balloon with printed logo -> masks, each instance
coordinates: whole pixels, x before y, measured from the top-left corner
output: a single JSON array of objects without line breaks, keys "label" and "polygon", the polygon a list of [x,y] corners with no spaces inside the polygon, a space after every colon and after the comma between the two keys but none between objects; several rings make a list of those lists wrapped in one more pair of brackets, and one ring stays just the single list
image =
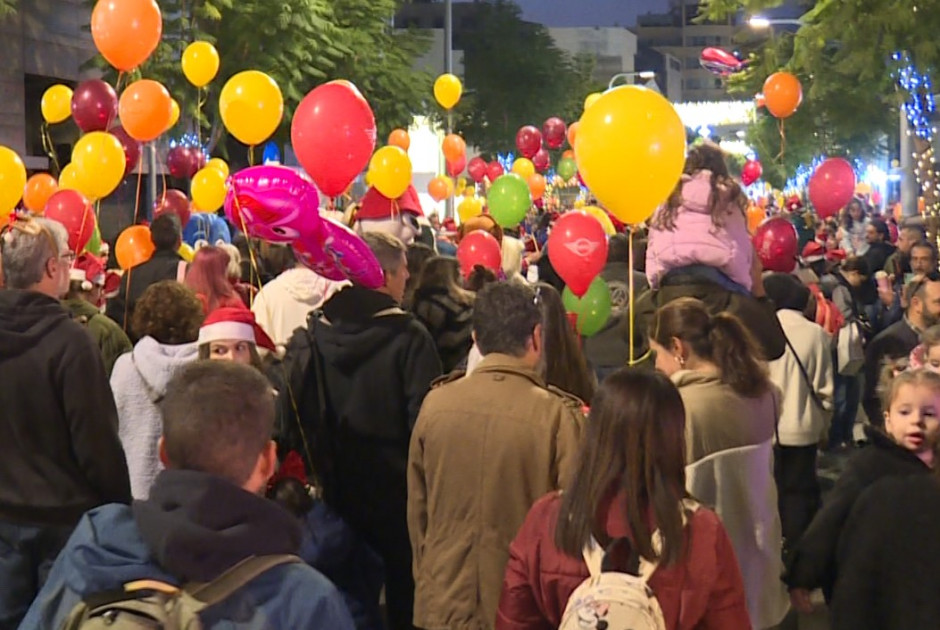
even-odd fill
[{"label": "balloon with printed logo", "polygon": [[810,201],[821,219],[825,219],[836,214],[852,199],[856,184],[856,178],[854,170],[849,162],[841,158],[828,158],[816,168],[809,181],[808,188]]},{"label": "balloon with printed logo", "polygon": [[766,221],[757,228],[753,237],[754,247],[765,271],[772,271],[784,273],[790,273],[797,267],[798,247],[798,237],[795,227],[787,218],[777,217]]},{"label": "balloon with printed logo", "polygon": [[141,142],[149,142],[157,138],[168,128],[172,112],[172,99],[166,88],[159,82],[147,79],[142,79],[130,84],[122,93],[119,103],[119,113],[122,125],[131,137]]},{"label": "balloon with printed logo", "polygon": [[226,129],[237,139],[244,144],[251,146],[259,145],[267,139],[276,131],[282,120],[284,108],[283,96],[279,87],[275,80],[265,73],[255,70],[248,70],[236,74],[227,81],[222,90],[219,99],[219,110]]},{"label": "balloon with printed logo", "polygon": [[577,173],[578,168],[575,159],[569,158],[562,158],[559,162],[556,170],[559,176],[565,181],[571,180]]},{"label": "balloon with printed logo", "polygon": [[459,78],[452,74],[442,74],[436,80],[433,87],[434,96],[440,106],[447,110],[449,110],[456,106],[462,95],[463,87]]},{"label": "balloon with printed logo", "polygon": [[544,141],[548,148],[553,149],[558,149],[562,147],[566,138],[567,127],[564,121],[557,117],[551,117],[544,122],[542,129],[542,133]]},{"label": "balloon with printed logo", "polygon": [[102,131],[107,130],[118,114],[118,98],[114,89],[104,81],[97,79],[92,79],[80,83],[72,94],[71,109],[72,116],[76,124],[83,132]]},{"label": "balloon with printed logo", "polygon": [[122,126],[118,125],[111,128],[109,132],[121,143],[125,158],[125,164],[124,175],[126,176],[136,169],[139,163],[141,150],[141,146],[139,142],[130,136]]},{"label": "balloon with printed logo", "polygon": [[29,178],[26,184],[23,196],[23,202],[25,207],[34,213],[41,214],[44,210],[46,204],[53,194],[58,191],[58,184],[55,178],[51,175],[47,173],[38,173]]},{"label": "balloon with printed logo", "polygon": [[217,75],[220,65],[220,59],[218,51],[211,43],[204,41],[198,41],[188,45],[183,54],[181,62],[183,72],[188,81],[197,88],[201,88],[209,84]]},{"label": "balloon with printed logo", "polygon": [[514,162],[512,168],[512,172],[520,176],[523,180],[527,180],[532,175],[536,173],[536,168],[532,161],[524,157],[522,158],[517,158]]},{"label": "balloon with printed logo", "polygon": [[167,213],[175,214],[179,218],[181,227],[185,227],[189,223],[192,212],[191,204],[184,192],[174,189],[167,189],[163,193],[153,204],[153,218],[156,218],[162,214]]},{"label": "balloon with printed logo", "polygon": [[371,174],[372,185],[383,195],[391,199],[396,199],[405,193],[411,183],[412,173],[412,165],[407,153],[397,146],[385,146],[377,151],[370,161],[369,170]]},{"label": "balloon with printed logo", "polygon": [[71,105],[73,94],[73,90],[67,86],[60,84],[49,87],[44,93],[41,100],[41,111],[44,119],[47,123],[52,124],[60,123],[68,119],[71,115]]},{"label": "balloon with printed logo", "polygon": [[532,162],[537,172],[542,173],[546,172],[551,167],[551,160],[548,151],[543,148],[532,158]]},{"label": "balloon with printed logo", "polygon": [[465,278],[469,276],[475,266],[479,265],[498,273],[501,268],[502,258],[499,242],[489,233],[483,230],[475,230],[464,236],[459,243],[457,250],[457,257],[462,273]]},{"label": "balloon with printed logo", "polygon": [[78,170],[82,190],[92,199],[100,199],[108,196],[116,189],[123,179],[126,166],[126,157],[120,141],[110,133],[102,132],[92,132],[81,137],[74,146],[71,160]]},{"label": "balloon with printed logo", "polygon": [[581,210],[564,213],[555,223],[547,244],[549,258],[557,273],[576,296],[580,297],[584,295],[593,280],[600,272],[606,262],[608,249],[607,237],[601,224],[593,217]]},{"label": "balloon with printed logo", "polygon": [[528,178],[527,182],[531,193],[532,199],[540,199],[544,194],[546,187],[546,182],[545,177],[540,174],[536,173]]},{"label": "balloon with printed logo", "polygon": [[90,239],[96,225],[95,215],[90,201],[79,192],[72,190],[58,190],[47,202],[44,212],[46,218],[59,222],[65,227],[68,233],[68,240],[70,251],[77,253],[81,252]]},{"label": "balloon with printed logo", "polygon": [[470,160],[467,166],[467,171],[472,180],[477,183],[481,183],[487,175],[487,164],[481,157],[477,156]]},{"label": "balloon with printed logo", "polygon": [[763,90],[765,105],[769,112],[778,119],[785,119],[795,113],[802,101],[802,87],[799,79],[789,72],[778,72],[769,76],[764,83]]},{"label": "balloon with printed logo", "polygon": [[492,185],[489,190],[487,199],[490,214],[497,223],[504,228],[512,228],[518,225],[525,217],[532,204],[531,194],[527,181],[515,173],[500,176]]},{"label": "balloon with printed logo", "polygon": [[542,147],[542,134],[537,128],[531,125],[527,125],[519,129],[516,136],[516,145],[522,157],[529,159],[535,156]]},{"label": "balloon with printed logo", "polygon": [[230,173],[229,165],[223,159],[219,158],[212,158],[206,163],[206,167],[214,168],[222,172],[225,177],[228,177]]},{"label": "balloon with printed logo", "polygon": [[568,286],[564,289],[562,297],[566,312],[576,315],[575,330],[581,337],[590,337],[601,331],[609,320],[612,308],[612,300],[609,286],[599,275],[591,283],[584,295],[578,298]]},{"label": "balloon with printed logo", "polygon": [[442,142],[442,151],[447,161],[455,162],[466,155],[466,144],[462,137],[456,134],[448,134]]},{"label": "balloon with printed logo", "polygon": [[107,61],[118,70],[126,72],[134,69],[147,60],[156,49],[162,37],[162,18],[160,10],[155,0],[98,0],[94,8],[91,19],[91,29],[93,40],[98,50]]},{"label": "balloon with printed logo", "polygon": [[156,250],[152,240],[150,230],[147,226],[135,225],[127,228],[120,234],[115,244],[115,254],[119,267],[125,271],[150,260]]},{"label": "balloon with printed logo", "polygon": [[194,210],[198,212],[214,212],[224,205],[226,194],[226,178],[219,170],[212,168],[203,168],[194,175],[191,185],[191,192]]},{"label": "balloon with printed logo", "polygon": [[22,198],[27,181],[27,175],[25,166],[22,160],[16,152],[5,146],[0,146],[0,220],[5,220],[16,207]]},{"label": "balloon with printed logo", "polygon": [[410,137],[407,131],[403,129],[395,129],[390,134],[388,140],[388,145],[396,146],[407,152],[410,148]]},{"label": "balloon with printed logo", "polygon": [[488,164],[486,176],[491,182],[495,182],[499,177],[503,176],[505,172],[501,164],[498,161],[494,160]]},{"label": "balloon with printed logo", "polygon": [[448,197],[448,191],[447,178],[443,176],[437,176],[430,181],[428,185],[428,193],[436,202],[440,202]]},{"label": "balloon with printed logo", "polygon": [[756,160],[747,160],[743,167],[741,176],[742,182],[745,186],[749,186],[758,180],[759,180],[762,175],[762,166],[760,162]]}]

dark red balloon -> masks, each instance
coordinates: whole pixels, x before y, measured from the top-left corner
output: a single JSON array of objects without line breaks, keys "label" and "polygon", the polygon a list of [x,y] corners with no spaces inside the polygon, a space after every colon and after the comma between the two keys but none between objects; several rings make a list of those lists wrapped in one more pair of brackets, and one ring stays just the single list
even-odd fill
[{"label": "dark red balloon", "polygon": [[172,177],[179,178],[192,178],[200,169],[204,167],[206,162],[205,157],[201,149],[184,146],[178,146],[169,150],[166,161],[168,169]]},{"label": "dark red balloon", "polygon": [[809,181],[808,191],[810,200],[820,218],[824,219],[834,215],[842,209],[853,197],[856,184],[856,179],[854,171],[850,163],[841,158],[828,158],[815,171]]},{"label": "dark red balloon", "polygon": [[457,249],[457,258],[464,277],[468,277],[475,265],[481,265],[498,273],[501,267],[502,257],[499,242],[488,232],[481,230],[475,230],[462,238]]},{"label": "dark red balloon", "polygon": [[790,273],[796,268],[798,252],[798,236],[795,228],[789,220],[781,217],[777,217],[764,222],[757,229],[753,238],[754,246],[763,266],[764,270],[786,273]]},{"label": "dark red balloon", "polygon": [[468,173],[473,181],[477,183],[481,183],[487,175],[487,163],[480,157],[475,157],[468,162],[467,169]]},{"label": "dark red balloon", "polygon": [[756,160],[748,160],[742,169],[741,179],[745,186],[749,186],[758,180],[762,174],[762,166],[760,162]]},{"label": "dark red balloon", "polygon": [[139,164],[141,148],[140,142],[133,138],[126,132],[122,126],[118,125],[110,129],[110,133],[116,137],[121,142],[124,152],[126,161],[125,172],[125,176],[131,173]]},{"label": "dark red balloon", "polygon": [[551,117],[544,122],[542,132],[545,144],[551,149],[557,149],[562,147],[566,139],[567,131],[567,127],[564,121],[557,117]]},{"label": "dark red balloon", "polygon": [[505,174],[505,172],[502,166],[499,162],[494,160],[488,164],[487,169],[487,176],[490,182],[494,182],[501,176]]},{"label": "dark red balloon", "polygon": [[539,173],[544,173],[551,167],[551,160],[548,151],[543,148],[532,158],[533,165]]},{"label": "dark red balloon", "polygon": [[71,103],[72,116],[76,124],[83,132],[104,131],[116,120],[118,113],[118,98],[114,88],[102,80],[94,79],[80,83],[74,91]]},{"label": "dark red balloon", "polygon": [[528,125],[519,129],[516,138],[516,145],[521,155],[531,160],[542,147],[542,134],[536,127]]},{"label": "dark red balloon", "polygon": [[548,243],[548,253],[550,261],[558,274],[576,296],[581,297],[586,293],[592,282],[603,268],[607,260],[608,248],[607,236],[600,222],[592,216],[580,211],[571,211],[561,216],[554,225]]},{"label": "dark red balloon", "polygon": [[160,198],[156,200],[153,206],[153,219],[161,214],[169,212],[177,215],[180,220],[181,227],[185,227],[188,223],[191,217],[191,204],[184,192],[174,189],[167,189]]},{"label": "dark red balloon", "polygon": [[447,165],[446,163],[448,173],[453,177],[457,176],[464,171],[467,165],[466,155],[455,162],[447,161]]},{"label": "dark red balloon", "polygon": [[45,218],[56,221],[63,225],[68,232],[69,247],[73,253],[80,253],[92,237],[96,224],[95,216],[90,202],[79,192],[72,190],[60,190],[50,197],[44,209]]}]

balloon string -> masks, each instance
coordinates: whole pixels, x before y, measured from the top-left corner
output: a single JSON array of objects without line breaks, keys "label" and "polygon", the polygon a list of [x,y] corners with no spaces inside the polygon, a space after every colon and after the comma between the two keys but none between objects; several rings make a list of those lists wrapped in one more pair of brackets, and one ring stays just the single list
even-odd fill
[{"label": "balloon string", "polygon": [[[126,332],[128,329],[129,305],[129,301],[125,299],[124,313],[123,318],[123,328]],[[126,269],[127,282],[126,286],[128,290],[131,285],[132,273],[133,267]]]},{"label": "balloon string", "polygon": [[248,154],[249,166],[254,166],[254,145],[249,145]]},{"label": "balloon string", "polygon": [[779,131],[781,142],[781,148],[776,160],[782,160],[785,154],[786,144],[785,127],[785,123],[783,119],[779,119]]},{"label": "balloon string", "polygon": [[[246,226],[243,214],[240,207],[239,197],[233,181],[233,193],[232,197],[241,228],[248,242],[248,247],[249,255],[253,276],[250,274],[249,282],[252,283],[257,279],[257,287],[260,292],[261,286],[261,276],[254,250],[251,241],[252,240]],[[249,307],[253,306],[254,298],[252,294],[249,299]]]},{"label": "balloon string", "polygon": [[203,92],[201,88],[197,87],[196,89],[197,95],[197,107],[195,113],[195,126],[197,141],[197,143],[200,149],[202,148],[201,137],[201,116],[202,108],[206,102],[203,99]]},{"label": "balloon string", "polygon": [[[120,70],[115,84],[115,92],[120,93],[121,88],[121,84],[124,77],[124,72]],[[110,121],[109,124],[110,126]]]},{"label": "balloon string", "polygon": [[628,243],[628,273],[629,329],[629,364],[632,365],[634,361],[634,328],[635,324],[634,309],[634,237],[633,230],[630,228]]},{"label": "balloon string", "polygon": [[50,132],[48,123],[43,123],[41,129],[41,137],[44,150],[50,158],[52,164],[55,168],[56,175],[60,175],[61,169]]},{"label": "balloon string", "polygon": [[142,183],[142,169],[138,167],[138,175],[137,182],[135,199],[134,220],[134,224],[136,225],[138,221],[140,204],[140,198]]}]

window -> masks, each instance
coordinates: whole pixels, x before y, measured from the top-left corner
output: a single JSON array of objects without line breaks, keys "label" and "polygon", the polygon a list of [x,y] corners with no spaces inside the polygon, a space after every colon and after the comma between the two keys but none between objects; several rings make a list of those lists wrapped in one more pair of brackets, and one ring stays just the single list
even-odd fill
[{"label": "window", "polygon": [[708,46],[707,38],[703,36],[693,36],[688,39],[688,45],[693,46]]},{"label": "window", "polygon": [[697,69],[700,65],[698,57],[689,57],[685,59],[685,69]]},{"label": "window", "polygon": [[673,58],[669,58],[669,67],[673,70],[677,71],[681,71],[682,67],[682,66],[678,59]]}]

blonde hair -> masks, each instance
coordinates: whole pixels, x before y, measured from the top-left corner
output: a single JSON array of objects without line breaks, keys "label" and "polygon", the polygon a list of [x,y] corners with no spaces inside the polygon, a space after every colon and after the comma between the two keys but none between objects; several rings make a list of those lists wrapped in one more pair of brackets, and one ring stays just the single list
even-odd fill
[{"label": "blonde hair", "polygon": [[241,266],[241,253],[235,245],[230,244],[219,241],[216,246],[225,251],[229,256],[229,261],[226,270],[227,277],[231,280],[240,280],[242,275]]},{"label": "blonde hair", "polygon": [[882,408],[885,413],[889,412],[891,404],[897,396],[901,387],[907,385],[928,387],[934,391],[940,393],[940,374],[924,368],[894,372],[895,365],[888,365],[883,371],[879,387],[881,398]]},{"label": "blonde hair", "polygon": [[926,355],[932,347],[940,345],[940,325],[936,325],[927,329],[922,335],[922,344]]}]

